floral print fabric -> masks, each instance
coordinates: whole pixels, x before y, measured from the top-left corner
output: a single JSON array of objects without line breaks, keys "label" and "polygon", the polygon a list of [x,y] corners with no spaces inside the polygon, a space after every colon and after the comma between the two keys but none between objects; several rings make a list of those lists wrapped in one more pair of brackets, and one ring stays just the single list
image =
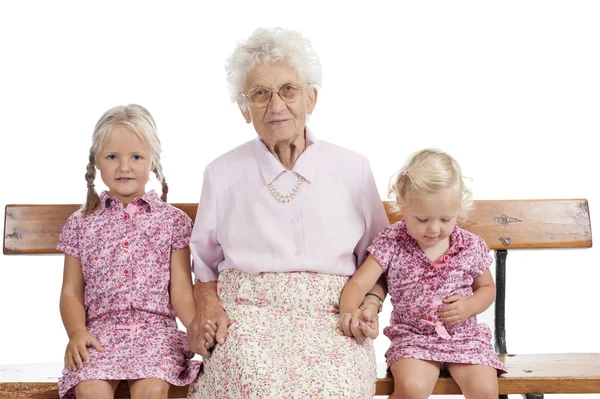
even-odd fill
[{"label": "floral print fabric", "polygon": [[220,300],[229,318],[233,321],[224,345],[217,345],[209,359],[205,360],[205,369],[195,384],[190,387],[188,398],[200,399],[295,398],[373,398],[376,378],[376,364],[372,341],[368,339],[361,343],[352,338],[344,336],[337,326],[340,294],[349,277],[307,272],[299,272],[248,274],[235,269],[229,269],[220,273],[217,287]]},{"label": "floral print fabric", "polygon": [[472,316],[459,325],[443,325],[450,336],[447,340],[436,331],[436,326],[441,324],[438,315],[438,310],[445,306],[443,299],[453,295],[468,297],[473,295],[472,285],[474,280],[488,269],[492,262],[488,247],[481,238],[456,226],[450,237],[450,247],[442,257],[434,262],[430,261],[418,244],[408,233],[404,220],[384,229],[375,239],[373,243],[368,249],[378,261],[386,273],[388,288],[393,308],[389,327],[384,328],[384,333],[391,341],[391,345],[386,354],[386,360],[389,367],[399,359],[410,358],[450,363],[477,364],[493,367],[502,373],[507,371],[496,355],[491,344],[491,333],[488,326],[477,322],[476,316]]},{"label": "floral print fabric", "polygon": [[100,342],[104,349],[101,353],[89,347],[90,363],[85,365],[80,371],[72,372],[65,368],[59,383],[60,397],[74,397],[73,387],[80,381],[94,379],[124,379],[159,378],[176,385],[184,385],[193,381],[200,370],[200,362],[190,361],[193,356],[189,349],[185,332],[178,330],[169,294],[170,270],[170,253],[186,248],[189,244],[192,225],[190,218],[182,211],[161,201],[155,191],[151,191],[135,199],[126,207],[117,199],[103,192],[101,196],[101,208],[84,218],[80,211],[75,212],[67,221],[61,232],[57,249],[80,260],[85,284],[84,302],[87,328]]}]

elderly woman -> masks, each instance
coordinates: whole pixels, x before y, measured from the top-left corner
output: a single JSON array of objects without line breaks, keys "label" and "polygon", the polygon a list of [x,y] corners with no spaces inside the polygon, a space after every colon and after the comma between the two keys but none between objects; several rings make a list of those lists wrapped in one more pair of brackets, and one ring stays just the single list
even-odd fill
[{"label": "elderly woman", "polygon": [[385,295],[385,286],[376,285],[363,304],[362,313],[353,318],[346,316],[339,322],[339,300],[344,285],[366,257],[366,248],[377,233],[388,223],[367,159],[360,155],[316,138],[306,126],[307,117],[315,110],[321,78],[321,65],[309,42],[296,32],[279,29],[258,29],[248,40],[237,47],[227,63],[228,78],[232,92],[247,123],[252,123],[258,137],[217,158],[206,167],[201,197],[190,245],[193,256],[196,282],[194,289],[198,312],[188,331],[191,349],[205,357],[204,372],[190,390],[190,398],[373,398],[377,367],[372,342],[364,338],[357,316],[375,324],[379,298]]}]

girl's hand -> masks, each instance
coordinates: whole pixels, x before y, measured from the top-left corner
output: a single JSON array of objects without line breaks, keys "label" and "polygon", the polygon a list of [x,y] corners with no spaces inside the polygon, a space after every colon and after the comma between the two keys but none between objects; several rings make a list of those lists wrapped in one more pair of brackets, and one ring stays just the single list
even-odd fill
[{"label": "girl's hand", "polygon": [[75,332],[72,336],[67,346],[64,359],[65,365],[72,372],[82,369],[83,365],[89,363],[89,355],[86,348],[92,346],[102,353],[103,348],[97,339],[85,329],[82,329]]},{"label": "girl's hand", "polygon": [[457,295],[453,295],[444,299],[444,303],[448,303],[448,305],[439,310],[439,315],[442,321],[446,324],[452,325],[455,324],[459,324],[463,322],[470,317],[473,313],[470,306],[468,299]]},{"label": "girl's hand", "polygon": [[[218,329],[217,325],[209,319],[205,325],[205,331],[204,335],[206,340],[205,345],[205,349],[209,350],[215,345],[216,341],[216,333]],[[230,322],[229,325],[231,324]]]},{"label": "girl's hand", "polygon": [[359,320],[359,326],[366,337],[373,339],[377,338],[379,332],[377,320],[374,319],[370,321]]},{"label": "girl's hand", "polygon": [[359,341],[362,341],[366,338],[370,338],[375,339],[378,335],[379,330],[378,319],[378,315],[376,314],[367,321],[363,315],[362,305],[361,308],[350,310],[347,313],[341,314],[338,322],[338,326],[345,336],[353,337]]}]

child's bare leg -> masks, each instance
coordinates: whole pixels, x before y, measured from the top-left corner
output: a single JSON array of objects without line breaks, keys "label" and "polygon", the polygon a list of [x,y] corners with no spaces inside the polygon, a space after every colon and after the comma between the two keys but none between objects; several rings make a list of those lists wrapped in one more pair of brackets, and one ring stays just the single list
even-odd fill
[{"label": "child's bare leg", "polygon": [[414,359],[401,359],[392,364],[391,371],[394,377],[394,391],[388,399],[425,399],[430,396],[440,373],[440,363],[436,362]]},{"label": "child's bare leg", "polygon": [[86,380],[78,383],[75,387],[75,393],[77,398],[89,399],[114,398],[114,393],[119,382],[120,381],[106,380]]},{"label": "child's bare leg", "polygon": [[149,379],[129,380],[130,391],[132,399],[142,399],[146,398],[153,399],[160,399],[167,398],[170,384],[163,380],[154,378],[147,378]]},{"label": "child's bare leg", "polygon": [[497,369],[488,366],[478,365],[452,364],[447,364],[448,370],[451,375],[461,389],[466,399],[490,399],[498,397],[498,390]]}]

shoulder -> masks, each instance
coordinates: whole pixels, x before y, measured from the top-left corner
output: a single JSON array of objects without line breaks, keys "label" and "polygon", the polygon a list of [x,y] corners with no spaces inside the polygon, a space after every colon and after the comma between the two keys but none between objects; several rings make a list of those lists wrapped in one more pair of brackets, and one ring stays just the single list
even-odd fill
[{"label": "shoulder", "polygon": [[403,222],[398,222],[391,225],[387,226],[377,234],[373,241],[374,244],[388,243],[392,243],[396,246],[399,246],[406,241],[407,234],[405,226]]},{"label": "shoulder", "polygon": [[77,229],[75,228],[80,228],[82,223],[83,217],[81,209],[79,209],[70,215],[67,219],[61,230],[63,234],[70,230]]},{"label": "shoulder", "polygon": [[256,156],[253,148],[255,140],[250,140],[238,146],[216,158],[208,164],[206,169],[217,172],[223,172],[229,170],[235,166],[256,160]]},{"label": "shoulder", "polygon": [[90,223],[98,217],[99,209],[93,212],[86,216],[84,216],[81,209],[78,210],[71,214],[65,223],[65,227],[80,228],[85,225]]},{"label": "shoulder", "polygon": [[191,218],[182,210],[172,205],[167,203],[162,202],[156,205],[157,206],[157,210],[161,215],[165,216],[169,219],[176,221],[184,221],[188,220],[191,221]]},{"label": "shoulder", "polygon": [[354,164],[358,163],[361,167],[363,162],[368,162],[367,158],[363,155],[357,152],[329,142],[327,141],[319,140],[320,151],[320,155],[327,159],[327,158],[331,158],[338,162],[342,162],[350,164]]},{"label": "shoulder", "polygon": [[405,240],[407,235],[406,225],[402,222],[398,222],[385,227],[381,232],[380,232],[378,236],[383,238],[390,239],[396,241],[401,242]]},{"label": "shoulder", "polygon": [[357,195],[361,193],[366,181],[370,181],[373,177],[368,160],[365,156],[356,152],[334,144],[324,141],[319,141],[319,160],[318,158],[319,169],[327,171],[328,178],[339,182],[343,182],[346,188],[356,193]]},{"label": "shoulder", "polygon": [[489,249],[483,238],[473,233],[463,229],[457,226],[457,236],[459,239],[462,247],[468,250],[477,252],[484,251],[489,251]]}]

